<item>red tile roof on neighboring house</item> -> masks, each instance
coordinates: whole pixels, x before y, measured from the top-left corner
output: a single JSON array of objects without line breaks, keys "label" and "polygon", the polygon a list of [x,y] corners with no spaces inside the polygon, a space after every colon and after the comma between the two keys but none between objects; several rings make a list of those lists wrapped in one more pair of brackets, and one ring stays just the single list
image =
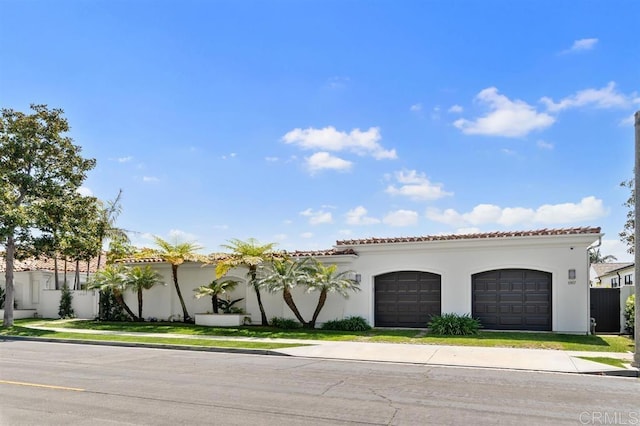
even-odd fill
[{"label": "red tile roof on neighboring house", "polygon": [[[44,258],[40,259],[32,258],[14,261],[14,272],[39,271],[54,271],[55,269],[54,260],[50,258]],[[96,272],[98,264],[98,259],[94,258],[89,263],[86,261],[80,261],[78,265],[79,272],[87,273],[86,272],[92,273]],[[66,272],[76,272],[76,261],[66,261]],[[3,253],[0,253],[0,272],[6,272],[6,261]],[[65,272],[65,261],[58,259],[57,266],[59,272]],[[103,254],[101,261],[101,266],[104,266],[106,258]]]},{"label": "red tile roof on neighboring house", "polygon": [[574,228],[550,229],[544,229],[525,231],[495,232],[484,233],[466,234],[436,235],[412,237],[376,238],[341,240],[336,242],[336,246],[355,245],[385,244],[392,243],[406,243],[436,241],[450,241],[455,240],[478,239],[508,238],[513,237],[574,235],[591,234],[599,234],[601,229],[598,227],[578,227]]}]

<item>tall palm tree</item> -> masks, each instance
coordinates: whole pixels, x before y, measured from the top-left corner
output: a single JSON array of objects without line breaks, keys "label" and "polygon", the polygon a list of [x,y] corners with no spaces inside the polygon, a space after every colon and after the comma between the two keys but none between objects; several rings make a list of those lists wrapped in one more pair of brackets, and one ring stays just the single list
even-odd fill
[{"label": "tall palm tree", "polygon": [[122,192],[121,188],[114,200],[110,200],[105,203],[99,203],[101,204],[99,212],[99,221],[96,235],[100,242],[100,249],[98,253],[97,266],[98,270],[100,267],[102,256],[102,246],[106,239],[117,240],[123,243],[129,243],[129,238],[126,231],[124,229],[116,227],[115,223],[122,210],[121,202]]},{"label": "tall palm tree", "polygon": [[146,256],[150,254],[160,258],[171,265],[173,281],[181,306],[183,313],[183,322],[194,322],[188,313],[179,285],[177,272],[178,267],[186,261],[204,261],[203,256],[196,253],[203,248],[198,244],[189,242],[179,243],[177,241],[173,244],[164,240],[158,236],[154,236],[154,242],[158,248],[151,251],[150,253],[146,251],[142,254]]},{"label": "tall palm tree", "polygon": [[138,319],[143,322],[143,314],[142,316],[143,306],[143,291],[148,290],[157,284],[162,283],[162,276],[148,265],[144,266],[145,267],[137,266],[129,269],[126,274],[126,286],[137,293],[138,309]]},{"label": "tall palm tree", "polygon": [[612,255],[602,255],[599,248],[597,249],[593,249],[589,250],[589,257],[590,263],[605,263],[612,262],[617,260],[616,256]]},{"label": "tall palm tree", "polygon": [[290,291],[299,284],[305,284],[309,282],[309,271],[306,267],[309,262],[309,257],[301,261],[296,261],[286,258],[276,258],[269,265],[265,276],[258,280],[259,286],[267,288],[271,292],[278,292],[282,291],[283,299],[300,323],[307,326],[307,323],[302,316],[299,311]]},{"label": "tall palm tree", "polygon": [[219,313],[218,306],[218,296],[227,292],[231,292],[238,285],[238,281],[228,280],[214,280],[207,285],[203,285],[193,290],[196,292],[195,297],[198,298],[207,297],[211,297],[213,313],[217,314]]},{"label": "tall palm tree", "polygon": [[107,265],[106,267],[96,272],[91,278],[88,284],[87,288],[92,289],[98,289],[104,292],[111,292],[114,296],[117,302],[127,313],[133,320],[138,321],[139,319],[135,314],[128,306],[124,300],[123,295],[128,286],[127,268],[122,265]]},{"label": "tall palm tree", "polygon": [[353,279],[349,278],[353,273],[353,271],[348,271],[338,272],[337,264],[325,265],[314,259],[314,271],[309,282],[307,284],[309,292],[316,291],[320,292],[317,305],[312,318],[307,325],[310,328],[315,328],[316,321],[322,309],[325,304],[328,293],[337,292],[347,299],[349,295],[349,291],[355,292],[360,290],[359,283]]},{"label": "tall palm tree", "polygon": [[275,243],[260,244],[256,239],[251,238],[245,241],[237,239],[228,240],[228,244],[221,245],[232,252],[216,262],[216,278],[223,276],[230,270],[236,267],[247,267],[250,281],[256,293],[258,305],[260,310],[262,325],[268,325],[268,320],[262,303],[259,285],[257,278],[257,274],[258,266],[282,255],[274,251]]}]

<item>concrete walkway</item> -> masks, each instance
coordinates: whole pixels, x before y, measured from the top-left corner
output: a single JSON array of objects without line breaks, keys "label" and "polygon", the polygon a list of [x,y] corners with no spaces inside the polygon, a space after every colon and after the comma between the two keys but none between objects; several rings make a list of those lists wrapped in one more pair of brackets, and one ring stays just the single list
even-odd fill
[{"label": "concrete walkway", "polygon": [[[151,336],[169,338],[254,341],[289,343],[305,345],[288,348],[266,350],[237,350],[244,353],[266,353],[312,358],[388,362],[448,366],[507,369],[535,371],[612,375],[638,377],[638,370],[632,367],[620,368],[597,362],[586,360],[579,357],[593,357],[616,358],[630,364],[633,359],[633,353],[601,352],[586,352],[534,349],[458,346],[401,344],[385,343],[350,342],[287,339],[250,338],[221,336],[211,336],[103,331],[65,328],[29,327],[52,331],[94,334],[107,334],[133,336]],[[158,345],[136,344],[147,347],[158,347]],[[233,349],[224,348],[224,352],[233,352]],[[118,342],[108,342],[108,344],[118,345]],[[217,348],[210,348],[212,352]]]}]

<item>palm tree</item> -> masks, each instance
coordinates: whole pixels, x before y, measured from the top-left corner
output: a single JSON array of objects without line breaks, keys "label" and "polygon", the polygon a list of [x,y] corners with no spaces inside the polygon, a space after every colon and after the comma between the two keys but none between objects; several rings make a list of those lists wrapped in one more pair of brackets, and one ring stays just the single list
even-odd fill
[{"label": "palm tree", "polygon": [[128,282],[128,269],[122,265],[107,265],[106,267],[96,272],[89,281],[87,288],[92,289],[98,289],[101,291],[106,293],[111,292],[114,296],[118,304],[126,311],[130,318],[137,321],[139,319],[124,301],[123,294],[127,288]]},{"label": "palm tree", "polygon": [[612,255],[608,255],[604,256],[601,253],[599,248],[597,249],[593,249],[589,250],[589,259],[590,263],[607,263],[612,262],[617,260],[616,256]]},{"label": "palm tree", "polygon": [[273,250],[275,243],[260,244],[257,240],[251,238],[245,241],[237,239],[229,240],[229,243],[221,246],[231,251],[228,255],[216,261],[216,278],[223,276],[230,270],[236,267],[247,267],[250,281],[256,293],[258,305],[260,310],[262,325],[268,325],[268,320],[262,303],[259,285],[257,278],[257,270],[258,266],[265,262],[272,260],[281,255]]},{"label": "palm tree", "polygon": [[196,292],[195,297],[200,298],[210,296],[212,301],[212,305],[213,313],[217,314],[219,313],[218,306],[218,296],[227,292],[233,291],[238,284],[238,281],[228,280],[214,280],[207,285],[203,285],[193,290]]},{"label": "palm tree", "polygon": [[359,283],[348,277],[354,273],[351,271],[337,272],[337,265],[334,264],[326,266],[314,259],[314,271],[309,282],[307,284],[309,293],[310,291],[320,291],[318,302],[311,321],[306,325],[310,328],[315,328],[316,321],[326,301],[327,294],[333,292],[337,292],[347,299],[349,295],[348,291],[360,291]]},{"label": "palm tree", "polygon": [[154,286],[162,282],[162,276],[148,265],[143,267],[137,266],[128,270],[126,274],[126,281],[127,287],[137,293],[138,305],[138,318],[140,321],[144,320],[142,315],[143,305],[143,291],[151,289]]},{"label": "palm tree", "polygon": [[97,233],[96,235],[100,242],[100,249],[98,253],[97,266],[98,270],[100,267],[102,256],[102,246],[104,243],[105,239],[117,240],[121,243],[129,244],[129,238],[126,231],[115,226],[116,220],[123,210],[120,202],[122,195],[122,189],[120,189],[115,199],[106,202],[106,206],[104,203],[100,203],[99,218]]},{"label": "palm tree", "polygon": [[265,287],[271,292],[277,292],[282,291],[283,299],[300,323],[306,326],[308,324],[301,315],[293,299],[291,290],[299,284],[305,284],[309,282],[309,271],[307,267],[309,257],[301,261],[296,261],[286,258],[276,258],[271,262],[265,276],[258,281],[259,287]]},{"label": "palm tree", "polygon": [[182,307],[184,322],[194,322],[189,315],[179,286],[177,273],[178,267],[186,261],[203,261],[203,256],[195,253],[202,248],[199,244],[189,242],[172,244],[155,235],[153,240],[158,247],[150,252],[142,252],[146,256],[150,254],[158,257],[171,264],[173,280],[174,285]]}]

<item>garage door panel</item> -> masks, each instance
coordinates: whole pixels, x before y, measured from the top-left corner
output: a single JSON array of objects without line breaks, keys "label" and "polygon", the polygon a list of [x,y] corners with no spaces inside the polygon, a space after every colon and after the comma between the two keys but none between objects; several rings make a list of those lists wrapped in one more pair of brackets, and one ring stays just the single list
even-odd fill
[{"label": "garage door panel", "polygon": [[441,279],[440,275],[416,271],[399,271],[393,273],[385,274],[375,278],[375,325],[385,327],[426,327],[431,316],[441,314]]},{"label": "garage door panel", "polygon": [[[484,327],[488,329],[522,330],[551,330],[552,326],[551,315],[551,274],[540,271],[514,269],[490,271],[474,275],[472,279],[472,315],[480,319]],[[488,283],[496,283],[493,289]]]}]

